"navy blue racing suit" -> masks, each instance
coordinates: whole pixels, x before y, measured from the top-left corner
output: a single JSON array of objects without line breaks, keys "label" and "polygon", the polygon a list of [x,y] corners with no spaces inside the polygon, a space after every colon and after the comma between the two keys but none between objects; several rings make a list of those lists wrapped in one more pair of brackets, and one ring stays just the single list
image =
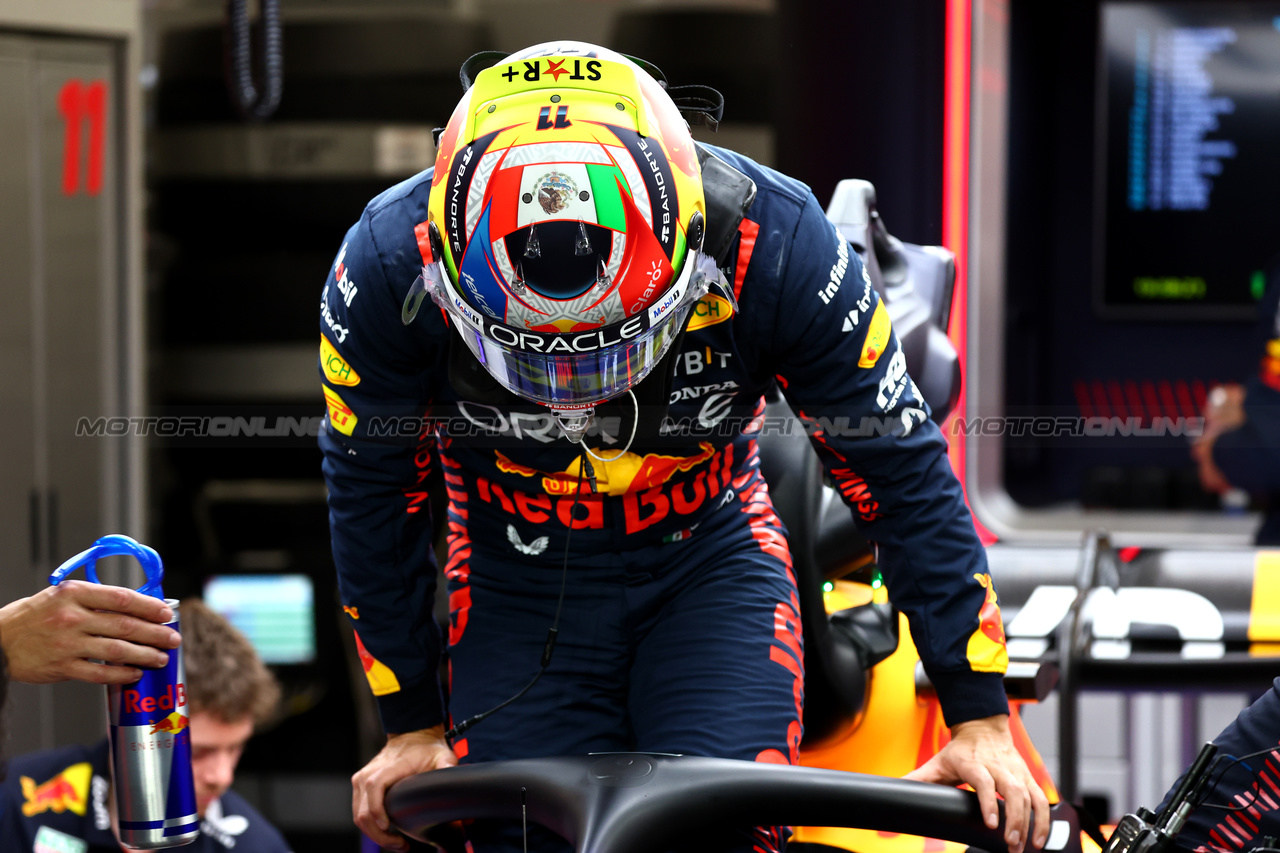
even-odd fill
[{"label": "navy blue racing suit", "polygon": [[[534,405],[503,407],[461,398],[449,380],[450,330],[442,312],[426,301],[411,324],[402,324],[401,309],[425,258],[429,170],[375,197],[346,236],[322,295],[320,369],[329,415],[320,439],[340,588],[387,733],[407,732],[465,718],[513,695],[534,675],[555,612],[570,525],[567,589],[555,658],[536,688],[453,744],[463,761],[639,748],[794,764],[802,729],[803,664],[796,590],[786,538],[758,469],[756,435],[779,426],[763,419],[763,394],[776,382],[808,431],[828,474],[878,552],[889,594],[905,613],[949,725],[1008,712],[1003,686],[1004,639],[983,549],[947,459],[945,441],[906,371],[903,352],[857,255],[833,227],[807,187],[729,151],[712,151],[755,181],[758,193],[722,266],[739,305],[711,295],[699,302],[671,362],[674,373],[660,426],[629,437],[629,403],[604,408],[586,443],[605,461],[593,461],[598,491],[579,483],[579,449],[564,439],[547,411]],[[437,680],[440,639],[430,613],[435,577],[429,513],[446,513],[450,614],[448,711]],[[448,506],[429,507],[427,483],[438,465]],[[777,848],[777,829],[757,831],[756,845]]]},{"label": "navy blue racing suit", "polygon": [[[1192,811],[1187,823],[1174,840],[1180,848],[1201,851],[1239,851],[1257,847],[1265,836],[1280,837],[1280,677],[1267,692],[1245,710],[1213,740],[1223,758],[1214,769],[1216,782],[1201,806]],[[1229,760],[1253,755],[1237,764]],[[1178,787],[1176,781],[1166,798]]]}]

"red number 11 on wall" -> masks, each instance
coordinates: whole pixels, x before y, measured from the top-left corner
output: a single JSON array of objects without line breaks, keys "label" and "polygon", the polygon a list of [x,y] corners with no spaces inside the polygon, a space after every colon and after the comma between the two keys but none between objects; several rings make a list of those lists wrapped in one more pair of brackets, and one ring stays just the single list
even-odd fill
[{"label": "red number 11 on wall", "polygon": [[96,80],[86,84],[77,78],[65,82],[58,95],[58,108],[64,122],[63,177],[62,190],[65,195],[73,195],[79,190],[82,129],[87,118],[89,125],[87,172],[85,179],[85,189],[89,195],[97,195],[102,189],[105,148],[105,125],[107,90],[105,80]]}]

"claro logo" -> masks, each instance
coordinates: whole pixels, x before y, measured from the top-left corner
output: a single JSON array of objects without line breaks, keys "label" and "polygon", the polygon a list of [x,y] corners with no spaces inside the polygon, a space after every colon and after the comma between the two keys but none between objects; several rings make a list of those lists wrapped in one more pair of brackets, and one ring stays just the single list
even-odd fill
[{"label": "claro logo", "polygon": [[663,272],[661,263],[657,260],[651,261],[651,268],[647,274],[649,281],[645,290],[629,310],[629,314],[635,314],[643,310],[645,306],[657,288],[662,277]]}]

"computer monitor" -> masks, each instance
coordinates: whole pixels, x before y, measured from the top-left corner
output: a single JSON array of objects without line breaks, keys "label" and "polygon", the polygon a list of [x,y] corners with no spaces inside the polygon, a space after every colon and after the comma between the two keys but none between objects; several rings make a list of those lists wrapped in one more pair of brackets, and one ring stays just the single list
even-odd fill
[{"label": "computer monitor", "polygon": [[265,663],[276,665],[308,664],[314,661],[316,654],[313,581],[305,574],[214,574],[204,584],[203,599],[208,606],[225,617],[247,637]]},{"label": "computer monitor", "polygon": [[1280,4],[1255,2],[1103,2],[1100,9],[1098,100],[1095,301],[1104,317],[1121,319],[1251,319],[1264,285],[1264,266],[1280,249],[1275,203],[1280,189]]}]

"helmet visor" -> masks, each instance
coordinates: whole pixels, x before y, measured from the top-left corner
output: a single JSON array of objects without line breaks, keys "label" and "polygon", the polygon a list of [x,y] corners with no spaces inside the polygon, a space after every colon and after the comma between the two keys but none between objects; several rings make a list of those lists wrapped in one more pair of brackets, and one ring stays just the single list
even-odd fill
[{"label": "helmet visor", "polygon": [[556,408],[582,408],[615,397],[643,380],[653,370],[683,328],[692,306],[706,293],[710,282],[719,274],[713,259],[691,251],[676,281],[650,308],[619,323],[581,332],[546,334],[507,326],[472,309],[450,284],[440,261],[423,267],[422,285],[444,311],[473,354],[499,383],[519,397]]}]

